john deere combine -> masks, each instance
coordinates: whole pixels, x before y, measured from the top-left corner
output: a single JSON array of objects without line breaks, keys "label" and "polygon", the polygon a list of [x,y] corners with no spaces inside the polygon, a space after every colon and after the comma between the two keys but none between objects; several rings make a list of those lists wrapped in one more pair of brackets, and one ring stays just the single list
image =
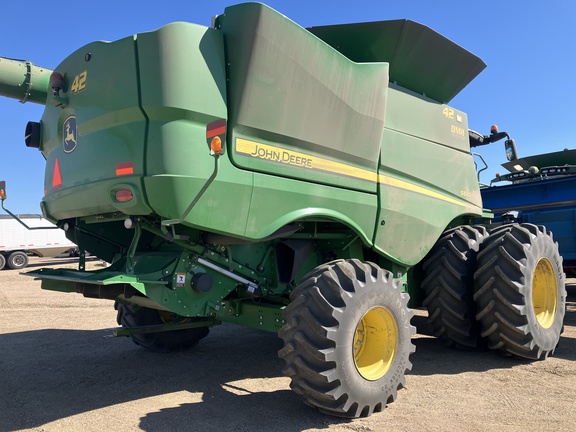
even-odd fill
[{"label": "john deere combine", "polygon": [[47,105],[41,120],[27,125],[26,145],[39,149],[47,160],[41,212],[82,249],[110,263],[106,270],[86,271],[81,258],[79,270],[45,268],[26,273],[42,281],[42,288],[114,300],[119,322],[136,344],[158,352],[189,348],[208,334],[209,327],[223,321],[278,332],[285,344],[279,353],[294,391],[308,404],[332,415],[348,417],[368,416],[395,399],[411,366],[412,307],[426,305],[436,334],[447,343],[467,348],[487,347],[535,360],[552,354],[560,337],[565,306],[563,263],[550,233],[538,225],[510,224],[493,230],[469,224],[474,220],[489,221],[491,215],[484,211],[470,146],[497,140],[500,136],[469,135],[466,114],[446,104],[486,66],[477,57],[421,24],[402,20],[303,28],[263,4],[248,3],[226,8],[211,28],[180,22],[110,43],[96,42],[83,47],[62,61],[53,71],[20,61],[0,58],[0,95]]}]

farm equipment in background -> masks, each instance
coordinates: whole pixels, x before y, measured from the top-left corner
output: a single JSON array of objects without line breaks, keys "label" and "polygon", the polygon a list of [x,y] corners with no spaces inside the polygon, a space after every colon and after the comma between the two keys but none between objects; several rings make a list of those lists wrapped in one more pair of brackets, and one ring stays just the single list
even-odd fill
[{"label": "farm equipment in background", "polygon": [[576,194],[576,150],[565,149],[560,151],[518,158],[516,152],[507,152],[507,162],[502,165],[509,173],[498,174],[491,181],[489,186],[481,189],[484,205],[495,214],[494,222],[502,224],[509,223],[528,223],[546,226],[548,230],[553,231],[563,259],[564,268],[567,274],[576,275]]},{"label": "farm equipment in background", "polygon": [[76,246],[65,236],[63,231],[59,229],[52,229],[56,226],[39,215],[19,215],[18,218],[26,224],[23,226],[16,220],[12,217],[7,215],[0,215],[0,270],[6,267],[17,270],[24,268],[28,265],[29,260],[28,255],[31,254],[41,257],[52,257],[57,256]]},{"label": "farm equipment in background", "polygon": [[560,337],[566,296],[562,260],[549,231],[533,224],[509,224],[490,231],[473,220],[489,221],[492,215],[484,210],[470,146],[467,115],[447,105],[486,65],[477,57],[427,27],[409,20],[400,20],[303,28],[265,5],[250,3],[226,8],[211,28],[180,22],[110,43],[96,42],[78,49],[52,71],[24,62],[0,59],[0,95],[47,105],[41,120],[27,124],[26,145],[40,150],[47,160],[41,211],[81,248],[110,263],[108,268],[95,271],[44,268],[26,273],[42,281],[42,288],[114,300],[119,323],[136,344],[158,352],[191,348],[218,322],[228,322],[278,332],[285,345],[279,352],[294,391],[308,404],[328,414],[346,417],[369,416],[394,400],[412,366],[409,357],[414,351],[411,307],[426,306],[436,335],[448,344],[470,349],[487,347],[533,360],[552,355]]}]

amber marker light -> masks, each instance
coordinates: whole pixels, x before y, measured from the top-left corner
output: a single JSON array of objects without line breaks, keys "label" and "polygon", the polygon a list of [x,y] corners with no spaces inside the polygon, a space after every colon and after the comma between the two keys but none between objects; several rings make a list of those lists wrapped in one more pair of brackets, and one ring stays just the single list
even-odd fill
[{"label": "amber marker light", "polygon": [[223,145],[223,141],[225,141],[227,126],[226,119],[220,119],[211,123],[207,124],[206,129],[206,135],[207,143],[213,155],[218,155],[222,154],[224,150]]},{"label": "amber marker light", "polygon": [[498,133],[498,126],[496,125],[492,125],[490,130],[491,134],[494,134]]},{"label": "amber marker light", "polygon": [[216,137],[213,137],[210,143],[210,147],[212,151],[216,154],[220,154],[222,150],[222,142],[219,136],[214,136]]},{"label": "amber marker light", "polygon": [[122,189],[115,192],[115,197],[116,201],[121,202],[128,202],[132,200],[134,196],[132,191],[124,189]]}]

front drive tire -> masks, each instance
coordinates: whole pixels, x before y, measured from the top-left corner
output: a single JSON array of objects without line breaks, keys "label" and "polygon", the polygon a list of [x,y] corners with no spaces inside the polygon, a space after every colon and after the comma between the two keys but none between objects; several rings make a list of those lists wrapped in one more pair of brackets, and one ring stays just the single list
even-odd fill
[{"label": "front drive tire", "polygon": [[528,224],[512,224],[499,227],[492,231],[484,243],[478,256],[478,269],[475,274],[476,289],[474,298],[477,303],[477,319],[482,323],[482,335],[488,340],[488,347],[509,355],[514,355],[529,359],[542,359],[553,353],[558,343],[562,331],[566,300],[565,277],[557,245],[545,227]]},{"label": "front drive tire", "polygon": [[327,414],[342,417],[365,417],[380,411],[397,397],[397,390],[405,386],[405,373],[411,370],[410,356],[416,349],[410,340],[416,329],[409,323],[414,312],[407,308],[408,295],[401,292],[399,283],[394,280],[392,274],[371,263],[354,260],[339,260],[322,265],[304,277],[302,282],[291,294],[291,302],[284,311],[285,324],[278,334],[284,341],[284,347],[278,353],[285,362],[284,374],[291,378],[291,388],[304,399],[305,403]]},{"label": "front drive tire", "polygon": [[[207,336],[209,332],[209,327],[194,328],[150,333],[133,334],[130,337],[134,343],[150,351],[163,353],[177,351],[182,351],[191,348],[197,344],[199,340]],[[131,304],[123,304],[116,302],[114,307],[117,311],[117,323],[123,327],[130,328],[144,326],[157,325],[180,322],[186,322],[187,318],[171,313],[143,307]]]}]

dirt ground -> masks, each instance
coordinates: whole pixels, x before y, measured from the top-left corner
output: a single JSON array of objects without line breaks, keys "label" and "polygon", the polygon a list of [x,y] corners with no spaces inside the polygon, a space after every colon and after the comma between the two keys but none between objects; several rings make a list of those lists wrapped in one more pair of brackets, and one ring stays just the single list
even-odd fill
[{"label": "dirt ground", "polygon": [[[283,363],[276,355],[282,344],[275,334],[226,324],[212,328],[210,335],[193,350],[175,354],[157,354],[144,351],[126,338],[112,338],[110,329],[116,326],[112,301],[85,299],[79,295],[41,291],[40,283],[13,270],[1,270],[0,278],[0,431],[192,431],[256,431],[279,432],[310,431],[535,431],[539,430],[572,431],[576,429],[576,285],[569,285],[565,330],[555,356],[544,361],[532,362],[503,357],[491,352],[475,353],[445,348],[431,335],[423,312],[418,310],[413,322],[419,329],[415,339],[416,352],[412,357],[413,369],[407,380],[408,388],[400,390],[397,401],[380,413],[364,419],[349,420],[327,417],[304,405],[289,388],[289,380],[281,375]],[[29,268],[53,265],[53,259],[33,259]],[[59,264],[70,264],[73,260],[59,259]]]}]

